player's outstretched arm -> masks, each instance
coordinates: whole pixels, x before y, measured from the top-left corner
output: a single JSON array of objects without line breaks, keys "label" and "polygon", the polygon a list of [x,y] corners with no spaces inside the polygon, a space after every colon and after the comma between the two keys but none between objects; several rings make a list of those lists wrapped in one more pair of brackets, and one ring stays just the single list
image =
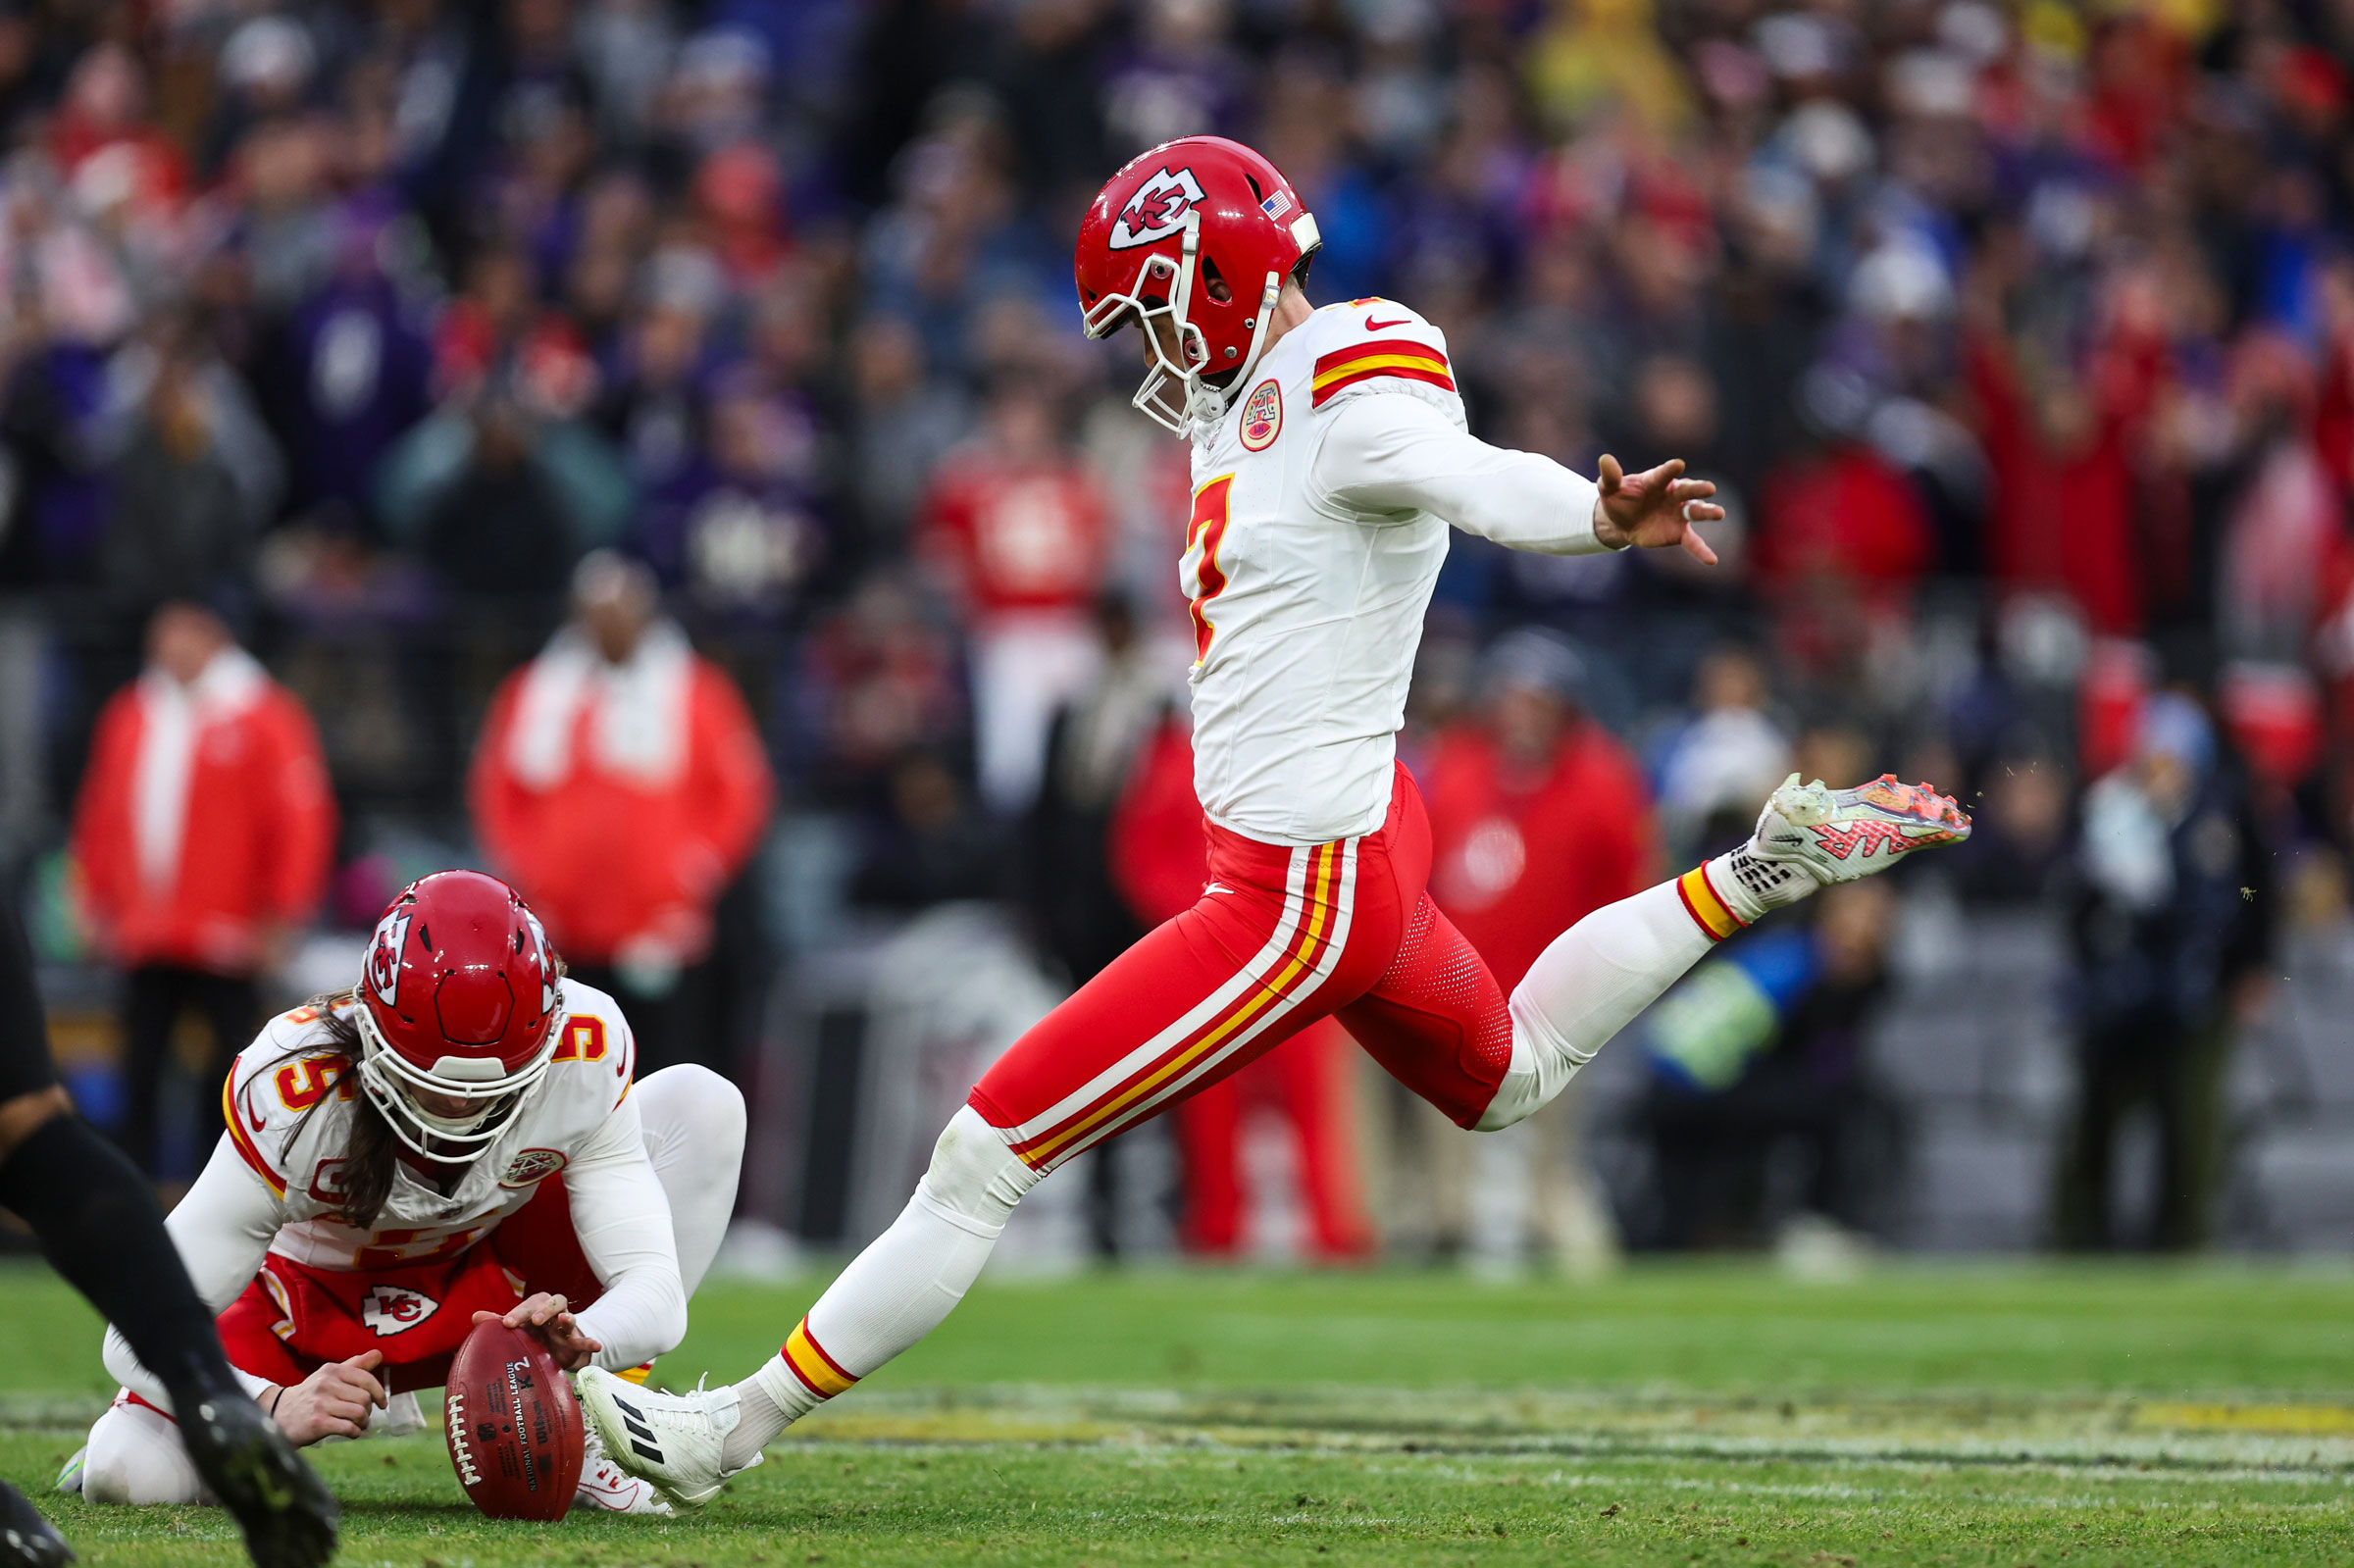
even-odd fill
[{"label": "player's outstretched arm", "polygon": [[1607,456],[1600,484],[1544,456],[1493,446],[1465,432],[1441,407],[1409,392],[1360,394],[1338,409],[1312,464],[1311,489],[1346,515],[1431,513],[1461,529],[1515,549],[1554,554],[1585,554],[1635,546],[1680,545],[1712,565],[1716,558],[1690,525],[1723,516],[1708,481],[1683,480],[1680,461],[1629,478]]}]

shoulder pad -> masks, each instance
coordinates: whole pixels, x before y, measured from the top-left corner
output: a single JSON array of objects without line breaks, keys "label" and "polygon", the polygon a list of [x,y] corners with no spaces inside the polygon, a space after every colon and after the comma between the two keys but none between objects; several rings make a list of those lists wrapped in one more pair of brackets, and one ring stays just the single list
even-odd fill
[{"label": "shoulder pad", "polygon": [[550,1064],[550,1077],[561,1075],[574,1083],[595,1083],[608,1110],[627,1096],[634,1075],[635,1042],[633,1033],[619,1004],[607,993],[569,977],[561,983],[566,1013],[559,1026],[561,1032]]},{"label": "shoulder pad", "polygon": [[1443,332],[1416,312],[1389,300],[1373,297],[1325,308],[1316,313],[1313,346],[1316,351],[1311,374],[1311,408],[1321,409],[1346,389],[1385,378],[1436,387],[1451,395],[1457,391]]},{"label": "shoulder pad", "polygon": [[284,1198],[289,1181],[284,1162],[286,1149],[301,1120],[332,1095],[337,1101],[352,1102],[360,1091],[351,1061],[316,1035],[320,1012],[307,1006],[274,1018],[233,1062],[224,1087],[223,1110],[228,1136],[239,1154],[278,1197]]}]

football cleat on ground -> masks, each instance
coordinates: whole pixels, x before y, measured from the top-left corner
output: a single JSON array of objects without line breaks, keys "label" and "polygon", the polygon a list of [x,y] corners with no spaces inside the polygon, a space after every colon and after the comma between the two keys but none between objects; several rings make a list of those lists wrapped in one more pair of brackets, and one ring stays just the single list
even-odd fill
[{"label": "football cleat on ground", "polygon": [[607,1455],[596,1433],[591,1426],[585,1436],[585,1463],[572,1506],[575,1511],[584,1509],[630,1514],[671,1515],[675,1510],[658,1493],[651,1484],[621,1469]]},{"label": "football cleat on ground", "polygon": [[302,1459],[273,1420],[248,1398],[226,1397],[203,1401],[179,1416],[181,1437],[193,1464],[206,1486],[238,1522],[255,1568],[314,1568],[332,1559],[336,1545],[337,1504],[310,1466]]},{"label": "football cleat on ground", "polygon": [[1972,825],[1954,800],[1923,785],[1905,785],[1889,774],[1850,789],[1830,789],[1819,781],[1803,784],[1795,772],[1767,799],[1751,842],[1733,853],[1730,870],[1745,891],[1766,909],[1793,902],[1820,887],[1853,881],[1886,870],[1910,851],[1967,840]]},{"label": "football cleat on ground", "polygon": [[48,1568],[77,1561],[75,1553],[54,1527],[20,1492],[0,1482],[0,1568]]},{"label": "football cleat on ground", "polygon": [[[593,1366],[577,1374],[576,1391],[588,1426],[601,1441],[610,1459],[680,1503],[698,1506],[717,1493],[728,1479],[741,1472],[722,1469],[723,1442],[740,1418],[738,1395],[730,1389],[709,1390],[700,1386],[687,1393],[671,1393],[639,1387]],[[745,1470],[762,1462],[756,1455]]]}]

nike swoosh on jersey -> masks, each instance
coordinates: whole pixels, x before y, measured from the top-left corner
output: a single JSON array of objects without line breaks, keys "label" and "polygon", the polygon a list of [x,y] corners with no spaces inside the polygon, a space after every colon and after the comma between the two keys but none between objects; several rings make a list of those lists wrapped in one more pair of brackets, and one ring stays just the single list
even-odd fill
[{"label": "nike swoosh on jersey", "polygon": [[1403,318],[1386,321],[1375,320],[1369,317],[1364,324],[1368,331],[1376,331],[1407,324],[1410,319]]}]

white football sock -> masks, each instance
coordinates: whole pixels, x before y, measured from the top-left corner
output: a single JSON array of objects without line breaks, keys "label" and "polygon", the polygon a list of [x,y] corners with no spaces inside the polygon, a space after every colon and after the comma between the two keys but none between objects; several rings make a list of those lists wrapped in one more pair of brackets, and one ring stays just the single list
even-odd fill
[{"label": "white football sock", "polygon": [[1559,1095],[1580,1067],[1713,947],[1715,939],[1687,903],[1677,882],[1667,882],[1589,914],[1547,946],[1509,999],[1513,1033],[1512,1062],[1477,1129],[1490,1132],[1514,1124]]}]

